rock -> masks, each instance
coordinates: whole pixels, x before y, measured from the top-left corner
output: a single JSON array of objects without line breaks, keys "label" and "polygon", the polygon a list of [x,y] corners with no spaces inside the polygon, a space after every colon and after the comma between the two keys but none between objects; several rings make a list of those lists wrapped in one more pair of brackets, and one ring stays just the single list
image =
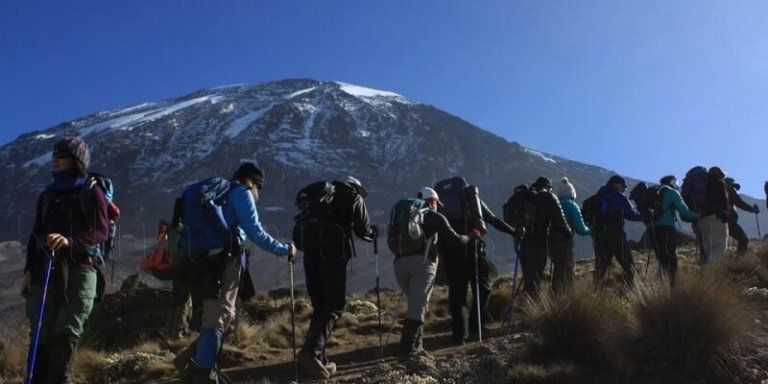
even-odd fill
[{"label": "rock", "polygon": [[126,290],[141,288],[146,288],[150,286],[145,281],[140,274],[136,273],[137,274],[130,275],[123,281],[120,289],[121,291]]}]

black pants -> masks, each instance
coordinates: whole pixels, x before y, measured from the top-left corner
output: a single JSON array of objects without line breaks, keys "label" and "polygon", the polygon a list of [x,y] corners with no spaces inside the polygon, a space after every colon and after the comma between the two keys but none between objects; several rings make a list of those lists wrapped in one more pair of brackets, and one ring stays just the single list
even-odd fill
[{"label": "black pants", "polygon": [[313,309],[307,334],[304,349],[308,349],[314,353],[316,357],[322,361],[327,362],[325,355],[326,343],[343,311],[346,301],[347,260],[343,255],[343,251],[333,252],[326,250],[322,252],[305,252],[303,259],[307,289]]},{"label": "black pants", "polygon": [[572,286],[574,277],[574,265],[573,242],[565,240],[566,241],[552,241],[548,243],[549,255],[553,265],[553,270],[551,278],[551,285],[553,292],[560,293],[566,290]]},{"label": "black pants", "polygon": [[734,238],[737,242],[737,255],[741,256],[745,255],[748,249],[749,238],[743,229],[738,223],[737,219],[731,218],[728,223],[728,230],[730,237]]},{"label": "black pants", "polygon": [[[477,332],[477,297],[475,274],[475,257],[476,251],[475,242],[470,242],[466,247],[449,252],[445,252],[440,258],[444,263],[448,280],[449,294],[449,309],[452,319],[452,339],[458,342],[468,338],[470,332]],[[484,326],[487,321],[486,310],[491,288],[491,283],[489,273],[489,261],[483,251],[477,261],[478,266],[481,326]],[[471,285],[473,300],[471,308],[466,307],[467,285]]]},{"label": "black pants", "polygon": [[596,284],[601,285],[605,282],[605,277],[612,263],[614,256],[621,266],[624,272],[624,284],[628,287],[633,286],[634,282],[635,270],[631,251],[627,243],[625,233],[620,229],[607,229],[609,230],[595,231],[593,234],[595,257],[595,280]]},{"label": "black pants", "polygon": [[538,297],[540,284],[543,277],[547,262],[548,250],[546,240],[540,241],[535,241],[529,238],[523,238],[520,247],[520,254],[521,270],[523,274],[523,279],[524,289],[527,294],[533,298]]},{"label": "black pants", "polygon": [[654,234],[652,239],[654,244],[654,248],[661,272],[664,273],[669,280],[671,285],[675,285],[678,260],[676,252],[677,244],[677,233],[674,227],[664,226],[653,226]]}]

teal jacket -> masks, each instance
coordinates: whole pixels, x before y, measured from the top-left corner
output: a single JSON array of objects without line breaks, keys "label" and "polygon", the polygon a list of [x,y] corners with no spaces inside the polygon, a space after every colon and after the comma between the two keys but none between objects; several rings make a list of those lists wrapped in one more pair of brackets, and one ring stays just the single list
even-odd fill
[{"label": "teal jacket", "polygon": [[679,212],[682,217],[691,220],[699,219],[699,214],[689,209],[678,191],[666,185],[662,185],[658,193],[662,195],[660,205],[661,213],[660,217],[654,222],[654,226],[660,226],[675,227],[675,223],[677,219],[675,212]]},{"label": "teal jacket", "polygon": [[572,198],[564,196],[559,196],[568,225],[573,229],[576,234],[583,236],[591,235],[592,231],[585,223],[579,207],[577,203]]}]

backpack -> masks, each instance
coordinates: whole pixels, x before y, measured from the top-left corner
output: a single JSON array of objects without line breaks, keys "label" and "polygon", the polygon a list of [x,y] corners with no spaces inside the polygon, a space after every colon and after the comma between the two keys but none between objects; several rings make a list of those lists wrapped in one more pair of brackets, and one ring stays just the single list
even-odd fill
[{"label": "backpack", "polygon": [[319,181],[306,186],[297,193],[295,204],[299,211],[294,217],[293,240],[296,247],[302,251],[315,251],[344,244],[347,239],[346,233],[341,225],[334,222],[332,203],[334,199],[335,187],[331,182]]},{"label": "backpack", "polygon": [[390,214],[387,237],[387,244],[391,252],[397,257],[419,254],[426,250],[427,240],[422,225],[423,225],[424,215],[429,208],[426,202],[420,199],[412,198],[406,198],[399,201],[393,205]]},{"label": "backpack", "polygon": [[168,242],[168,238],[169,224],[161,220],[156,237],[157,241],[155,248],[143,258],[140,267],[141,271],[150,273],[156,278],[163,280],[173,280],[175,269],[178,264],[178,254],[174,254],[169,251]]},{"label": "backpack", "polygon": [[[78,198],[82,212],[88,217],[92,215],[93,208],[91,205],[91,190],[95,187],[99,188],[104,195],[107,205],[108,227],[108,237],[104,242],[98,245],[100,252],[101,262],[107,259],[116,242],[117,226],[117,222],[120,216],[120,210],[114,201],[114,185],[110,178],[99,173],[93,172],[88,172],[84,186],[78,189],[76,196],[70,194],[69,198]],[[54,193],[52,189],[45,189],[41,207],[44,214]]]},{"label": "backpack", "polygon": [[663,210],[661,206],[663,194],[661,190],[661,185],[655,185],[649,186],[644,182],[640,182],[630,191],[629,198],[635,202],[636,207],[640,213],[647,215],[654,221],[658,220],[662,216]]},{"label": "backpack", "polygon": [[504,221],[515,226],[525,226],[529,227],[534,224],[536,217],[536,204],[537,192],[525,185],[520,185],[514,189],[514,192],[503,206],[503,215]]},{"label": "backpack", "polygon": [[[706,193],[708,178],[708,174],[707,169],[702,166],[695,166],[688,171],[685,176],[681,188],[681,195],[684,201],[689,208],[694,211],[700,212],[704,206],[706,201]],[[683,217],[682,219],[687,222],[690,221]]]},{"label": "backpack", "polygon": [[[242,250],[242,245],[236,232],[231,230],[224,218],[223,207],[228,203],[227,196],[233,184],[225,178],[213,177],[191,184],[183,189],[180,200],[176,204],[182,213],[175,212],[174,216],[179,215],[180,219],[178,224],[173,225],[169,231],[169,243],[172,247],[178,245],[179,249],[179,258],[193,260],[201,256],[212,261],[222,261],[227,257],[239,254]],[[173,241],[174,231],[178,231],[178,241]],[[220,249],[219,253],[211,256],[210,251]]]},{"label": "backpack", "polygon": [[439,207],[439,212],[443,214],[447,219],[464,219],[466,214],[466,190],[469,185],[465,179],[459,176],[442,180],[437,183],[434,188],[439,196],[443,206]]},{"label": "backpack", "polygon": [[581,210],[584,221],[594,229],[600,229],[605,228],[605,226],[609,221],[607,209],[607,204],[605,198],[609,192],[601,190],[596,193],[586,198],[582,203]]}]

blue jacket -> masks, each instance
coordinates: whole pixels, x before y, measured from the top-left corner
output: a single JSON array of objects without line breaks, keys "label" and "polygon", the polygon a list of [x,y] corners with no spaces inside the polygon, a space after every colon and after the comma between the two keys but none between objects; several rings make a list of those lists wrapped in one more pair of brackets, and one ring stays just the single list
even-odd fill
[{"label": "blue jacket", "polygon": [[661,194],[661,200],[659,209],[661,209],[661,215],[654,223],[655,226],[675,227],[675,223],[677,219],[675,212],[679,212],[682,217],[691,220],[696,220],[699,216],[696,212],[691,211],[686,204],[678,191],[667,185],[662,185],[657,193]]},{"label": "blue jacket", "polygon": [[279,256],[284,256],[288,254],[288,244],[281,243],[266,232],[260,222],[254,198],[249,189],[242,185],[236,182],[232,182],[232,186],[227,196],[229,204],[225,204],[223,210],[225,219],[230,228],[235,228],[238,232],[238,236],[243,242],[246,238],[256,244],[259,248]]},{"label": "blue jacket", "polygon": [[609,213],[611,217],[610,221],[605,223],[605,230],[613,229],[612,230],[618,229],[623,230],[624,226],[624,220],[637,221],[648,221],[650,218],[642,214],[633,206],[625,195],[609,185],[603,185],[600,189],[598,193],[606,193],[601,203],[601,211]]},{"label": "blue jacket", "polygon": [[592,231],[586,224],[583,219],[579,206],[571,197],[564,196],[560,196],[560,201],[565,214],[566,220],[568,224],[573,230],[577,234],[582,236],[591,235]]}]

